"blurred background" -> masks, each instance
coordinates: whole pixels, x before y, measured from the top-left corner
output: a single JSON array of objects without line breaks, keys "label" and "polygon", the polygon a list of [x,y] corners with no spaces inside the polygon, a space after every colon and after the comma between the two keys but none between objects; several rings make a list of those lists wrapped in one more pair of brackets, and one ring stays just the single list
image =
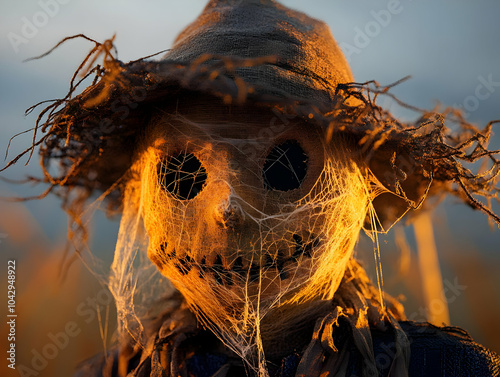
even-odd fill
[{"label": "blurred background", "polygon": [[[326,21],[350,62],[356,80],[360,82],[375,79],[384,86],[411,74],[411,79],[392,90],[404,102],[423,108],[433,108],[438,101],[444,106],[463,107],[469,120],[483,127],[490,120],[500,118],[500,5],[498,1],[434,0],[360,0],[355,2],[322,0],[305,1],[283,0],[284,4]],[[200,13],[206,2],[199,0],[184,1],[154,0],[141,1],[123,0],[47,0],[19,2],[0,0],[0,155],[4,158],[11,136],[34,127],[37,113],[24,117],[24,110],[39,101],[64,97],[72,74],[93,45],[83,40],[70,41],[42,60],[23,62],[48,50],[64,37],[81,33],[102,42],[115,34],[119,60],[130,61],[170,47],[177,33]],[[18,369],[12,375],[69,376],[77,363],[103,350],[111,341],[115,326],[113,316],[115,310],[109,295],[80,261],[76,261],[62,280],[59,263],[65,250],[67,221],[57,198],[50,196],[44,199],[20,203],[0,201],[0,300],[1,316],[7,314],[7,260],[15,259],[17,264],[16,277],[16,364]],[[497,226],[489,226],[486,216],[448,199],[432,213],[434,237],[451,324],[463,327],[479,342],[500,353],[500,232]],[[405,297],[408,318],[416,320],[427,320],[429,301],[423,292],[414,226],[397,228],[381,238],[380,247],[385,289],[393,295]],[[108,219],[98,211],[91,225],[91,251],[107,264],[111,262],[120,219]],[[29,175],[40,176],[38,158],[35,154],[28,166],[26,157],[0,176],[9,179],[21,179]],[[45,189],[39,186],[17,185],[0,180],[0,197],[39,195]],[[362,235],[357,253],[375,280],[373,243]],[[6,159],[0,167],[30,145],[32,134],[28,132],[13,139]],[[388,101],[386,106],[398,116],[405,118],[412,116]],[[2,351],[7,349],[7,327],[3,324],[0,342]],[[500,129],[491,141],[491,148],[500,149]],[[11,375],[3,357],[0,375]]]}]

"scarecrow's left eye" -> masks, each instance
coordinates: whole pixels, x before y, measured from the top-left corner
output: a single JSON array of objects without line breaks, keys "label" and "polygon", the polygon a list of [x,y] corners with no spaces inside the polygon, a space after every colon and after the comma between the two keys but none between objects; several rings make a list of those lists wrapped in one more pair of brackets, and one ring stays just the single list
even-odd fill
[{"label": "scarecrow's left eye", "polygon": [[157,165],[157,171],[160,183],[162,188],[170,193],[179,200],[189,200],[194,198],[203,189],[207,176],[206,170],[198,159],[192,154],[181,153],[163,160]]},{"label": "scarecrow's left eye", "polygon": [[263,169],[263,177],[265,187],[270,190],[288,191],[300,187],[306,175],[308,164],[308,156],[296,140],[288,140],[274,147],[266,158]]}]

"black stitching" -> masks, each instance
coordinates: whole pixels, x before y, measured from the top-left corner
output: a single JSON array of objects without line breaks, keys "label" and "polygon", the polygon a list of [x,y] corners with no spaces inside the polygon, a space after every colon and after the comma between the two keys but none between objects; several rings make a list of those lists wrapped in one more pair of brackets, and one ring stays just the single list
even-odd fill
[{"label": "black stitching", "polygon": [[190,256],[187,256],[183,259],[178,260],[178,263],[175,264],[175,266],[179,271],[182,275],[184,275],[188,274],[191,269],[192,265],[192,260]]},{"label": "black stitching", "polygon": [[[276,263],[276,267],[279,274],[281,280],[285,280],[288,276],[288,274],[285,270],[284,265],[287,260],[288,259],[285,259],[282,253],[283,252],[278,252],[278,255]],[[288,260],[291,259],[290,257]]]},{"label": "black stitching", "polygon": [[242,257],[238,257],[235,261],[232,268],[232,271],[241,277],[241,278],[245,276],[245,272],[243,268],[243,264]]},{"label": "black stitching", "polygon": [[199,277],[203,279],[205,277],[205,273],[207,269],[206,264],[206,257],[203,257],[198,267],[199,271]]},{"label": "black stitching", "polygon": [[217,255],[216,259],[211,269],[213,273],[214,278],[217,284],[222,285],[223,283],[222,276],[224,272],[221,255]]},{"label": "black stitching", "polygon": [[264,268],[267,270],[275,266],[275,262],[272,257],[268,254],[266,254],[265,257],[266,260],[265,261]]},{"label": "black stitching", "polygon": [[[265,260],[262,267],[256,264],[252,264],[248,269],[243,269],[243,260],[241,256],[236,259],[230,269],[225,269],[222,262],[222,256],[218,253],[212,267],[206,266],[206,257],[203,257],[199,264],[195,264],[193,259],[188,255],[183,259],[179,259],[173,264],[182,275],[186,275],[195,266],[199,269],[199,278],[204,278],[207,271],[211,272],[217,284],[221,285],[225,284],[231,287],[234,283],[234,277],[241,281],[248,278],[249,282],[254,282],[259,280],[261,269],[267,271],[275,267],[282,281],[289,277],[289,273],[285,268],[286,262],[297,262],[297,259],[302,255],[306,256],[310,258],[312,250],[321,244],[321,239],[317,236],[311,241],[304,244],[302,237],[296,233],[291,236],[295,242],[295,252],[288,258],[284,258],[284,251],[280,250],[275,260],[270,254],[265,253]],[[166,260],[175,259],[176,255],[175,249],[171,253],[166,255],[167,243],[165,242],[160,245],[161,255]]]},{"label": "black stitching", "polygon": [[248,273],[250,282],[254,282],[258,280],[259,280],[260,272],[260,266],[255,264],[252,264],[250,268]]}]

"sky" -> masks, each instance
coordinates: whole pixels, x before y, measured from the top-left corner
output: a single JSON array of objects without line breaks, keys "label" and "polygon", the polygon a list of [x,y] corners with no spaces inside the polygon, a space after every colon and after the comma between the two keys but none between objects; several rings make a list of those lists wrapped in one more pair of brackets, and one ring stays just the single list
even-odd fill
[{"label": "sky", "polygon": [[[411,79],[394,88],[393,93],[405,102],[423,108],[433,108],[438,101],[445,106],[458,106],[465,110],[469,120],[483,126],[493,119],[500,119],[500,2],[493,0],[382,0],[333,1],[329,0],[283,0],[283,4],[325,21],[348,59],[357,82],[376,80],[385,86],[409,75]],[[115,43],[120,61],[129,61],[169,48],[177,34],[202,11],[207,1],[137,0],[54,0],[26,1],[0,0],[0,154],[3,160],[11,135],[33,128],[37,113],[24,116],[25,109],[40,101],[63,97],[66,93],[71,75],[92,46],[89,42],[78,40],[68,42],[43,59],[24,61],[48,50],[64,37],[81,33],[100,41],[116,36]],[[473,248],[486,257],[500,259],[500,230],[489,227],[485,216],[448,199],[437,211],[436,221],[447,224],[446,244],[464,250]],[[25,205],[48,238],[58,239],[65,236],[66,218],[56,198],[49,197],[43,200],[29,202]],[[116,238],[117,222],[111,223],[99,214],[96,239],[102,249],[112,252]],[[18,180],[28,175],[41,175],[36,154],[27,167],[25,158],[1,176]],[[43,188],[13,185],[0,181],[0,195],[9,196],[14,193],[22,196],[39,194]],[[12,140],[7,160],[28,146],[31,141],[29,133]],[[500,150],[500,130],[496,130],[491,146]],[[405,118],[407,113],[387,102],[388,109]],[[441,235],[437,234],[438,250]]]}]

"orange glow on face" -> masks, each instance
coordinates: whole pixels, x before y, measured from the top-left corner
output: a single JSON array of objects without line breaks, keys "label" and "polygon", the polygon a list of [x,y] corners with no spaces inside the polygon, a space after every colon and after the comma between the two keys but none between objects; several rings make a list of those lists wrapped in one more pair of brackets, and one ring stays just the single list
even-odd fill
[{"label": "orange glow on face", "polygon": [[348,158],[342,143],[327,148],[323,143],[322,131],[314,125],[296,122],[277,129],[271,119],[258,114],[255,118],[239,117],[237,121],[196,122],[189,118],[167,116],[152,124],[136,169],[141,175],[141,212],[149,239],[148,256],[185,297],[189,303],[215,322],[221,317],[234,319],[257,310],[264,312],[287,302],[299,302],[332,297],[339,284],[363,222],[369,197],[361,173]]}]

